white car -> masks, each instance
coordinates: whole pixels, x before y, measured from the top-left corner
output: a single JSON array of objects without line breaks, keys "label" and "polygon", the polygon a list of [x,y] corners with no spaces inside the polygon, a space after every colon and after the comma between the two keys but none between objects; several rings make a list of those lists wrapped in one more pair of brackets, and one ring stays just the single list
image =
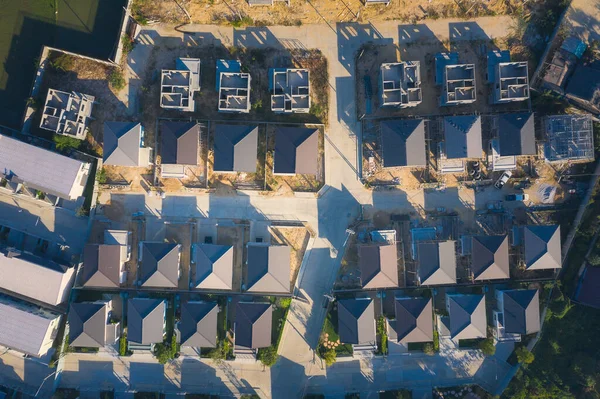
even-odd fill
[{"label": "white car", "polygon": [[512,175],[512,172],[510,171],[505,171],[502,175],[496,182],[494,186],[498,189],[500,189],[505,185]]}]

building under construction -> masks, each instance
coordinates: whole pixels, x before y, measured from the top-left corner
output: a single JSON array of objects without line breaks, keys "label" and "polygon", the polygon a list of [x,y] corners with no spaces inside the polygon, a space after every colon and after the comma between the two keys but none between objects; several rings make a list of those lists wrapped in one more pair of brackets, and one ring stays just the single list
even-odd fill
[{"label": "building under construction", "polygon": [[546,138],[546,142],[544,146],[544,157],[549,162],[555,162],[578,161],[588,162],[594,160],[593,128],[591,115],[587,114],[579,115],[572,114],[568,115],[560,115],[548,116],[543,119],[543,127]]}]

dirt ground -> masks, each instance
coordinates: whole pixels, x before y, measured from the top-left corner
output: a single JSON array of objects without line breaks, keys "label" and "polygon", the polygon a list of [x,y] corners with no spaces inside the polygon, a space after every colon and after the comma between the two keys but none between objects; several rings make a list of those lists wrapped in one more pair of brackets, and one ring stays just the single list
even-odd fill
[{"label": "dirt ground", "polygon": [[249,232],[247,227],[239,226],[217,226],[217,244],[222,245],[229,245],[234,247],[233,283],[232,287],[233,291],[240,292],[241,290],[242,275],[243,271],[244,255],[249,236]]},{"label": "dirt ground", "polygon": [[[298,174],[291,176],[277,175],[273,174],[273,169],[275,142],[275,130],[277,126],[273,125],[267,125],[267,148],[265,169],[266,177],[266,189],[281,194],[293,194],[293,192],[318,192],[325,182],[324,169],[325,156],[324,155],[324,127],[319,127],[319,142],[317,175]],[[313,127],[308,125],[305,127]]]},{"label": "dirt ground", "polygon": [[249,6],[246,0],[178,0],[179,8],[173,0],[135,0],[133,5],[134,17],[139,21],[156,21],[176,23],[232,24],[281,25],[297,25],[328,22],[329,23],[354,21],[363,22],[372,22],[388,20],[396,20],[416,22],[425,18],[469,17],[504,14],[523,8],[522,1],[517,0],[467,1],[437,0],[433,2],[429,0],[391,0],[388,6],[382,5],[373,5],[365,6],[361,0],[321,0],[314,2],[302,2],[298,0],[290,0],[289,6],[284,2],[277,2],[272,6]]},{"label": "dirt ground", "polygon": [[269,230],[271,234],[271,245],[286,245],[291,248],[290,271],[290,289],[293,290],[308,243],[310,236],[309,231],[304,227],[293,227],[271,226]]},{"label": "dirt ground", "polygon": [[190,250],[192,241],[194,225],[189,223],[170,223],[165,226],[166,228],[165,237],[168,242],[181,244],[180,263],[181,273],[178,288],[182,290],[189,290],[190,259]]},{"label": "dirt ground", "polygon": [[129,191],[148,191],[152,183],[153,173],[153,168],[151,167],[142,168],[132,167],[122,167],[110,165],[103,166],[106,178],[106,185],[127,185]]}]

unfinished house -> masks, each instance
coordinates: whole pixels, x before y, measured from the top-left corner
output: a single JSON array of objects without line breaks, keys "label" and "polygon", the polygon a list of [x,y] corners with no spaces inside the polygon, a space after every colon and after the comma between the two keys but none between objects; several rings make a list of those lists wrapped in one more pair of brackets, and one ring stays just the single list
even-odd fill
[{"label": "unfinished house", "polygon": [[341,343],[348,344],[352,344],[353,352],[373,352],[377,349],[376,340],[376,324],[374,306],[373,300],[369,298],[356,298],[352,299],[341,299],[337,301],[338,323],[338,332]]},{"label": "unfinished house", "polygon": [[481,117],[476,115],[463,115],[461,116],[445,116],[443,122],[444,140],[439,143],[438,154],[438,168],[441,173],[460,173],[464,172],[467,159],[481,159],[483,155],[482,132]]},{"label": "unfinished house", "polygon": [[595,160],[594,149],[592,116],[588,114],[566,114],[562,115],[545,116],[542,121],[546,141],[544,144],[544,156],[547,162],[554,162],[558,163],[567,162],[591,162]]},{"label": "unfinished house", "polygon": [[561,238],[560,233],[560,225],[529,225],[523,227],[523,238],[524,260],[526,270],[560,269],[562,265]]},{"label": "unfinished house", "polygon": [[39,199],[43,199],[54,205],[58,204],[59,199],[76,200],[82,197],[90,172],[91,164],[70,158],[20,141],[7,136],[0,135],[0,181],[7,183],[5,189],[9,189],[15,194],[20,194],[29,196]]},{"label": "unfinished house", "polygon": [[459,58],[458,53],[451,53],[438,53],[435,57],[436,79],[436,84],[442,86],[441,106],[459,105],[473,103],[476,101],[475,64],[459,64]]},{"label": "unfinished house", "polygon": [[181,274],[180,263],[181,245],[173,243],[153,242],[144,241],[139,243],[138,258],[137,285],[146,288],[177,288],[179,279]]},{"label": "unfinished house", "polygon": [[245,302],[241,301],[236,304],[235,311],[235,319],[233,328],[234,332],[234,356],[238,359],[256,360],[256,355],[259,348],[265,348],[271,346],[272,314],[273,310],[270,302]]},{"label": "unfinished house", "polygon": [[509,250],[508,235],[500,235],[496,236],[471,236],[471,263],[470,268],[471,276],[474,281],[478,281],[502,279],[510,279],[509,264]]},{"label": "unfinished house", "polygon": [[250,74],[241,71],[242,67],[240,62],[235,60],[217,60],[217,80],[216,84],[219,95],[218,112],[247,113],[250,111],[250,95],[251,79]]},{"label": "unfinished house", "polygon": [[493,171],[499,171],[512,170],[517,167],[517,161],[518,157],[537,155],[537,150],[535,136],[534,113],[505,113],[492,117],[492,138],[489,143],[488,162],[488,168],[490,164]]},{"label": "unfinished house", "polygon": [[446,294],[446,309],[448,313],[449,323],[449,332],[450,338],[456,342],[465,339],[470,339],[487,338],[486,300],[484,295],[470,294]]},{"label": "unfinished house", "polygon": [[214,128],[213,160],[213,169],[215,173],[255,173],[257,168],[258,125],[236,125],[216,124]]},{"label": "unfinished house", "polygon": [[179,341],[182,347],[203,348],[217,348],[217,323],[219,308],[216,302],[194,301],[186,301],[181,304],[181,315],[176,327],[179,337]]},{"label": "unfinished house", "polygon": [[422,102],[422,93],[421,84],[420,65],[420,61],[407,61],[398,63],[385,63],[381,65],[380,74],[381,106],[391,106],[403,108],[416,106]]},{"label": "unfinished house", "polygon": [[573,72],[577,64],[583,55],[587,47],[585,43],[580,39],[571,35],[565,39],[559,49],[555,51],[554,55],[550,63],[543,66],[543,73],[542,88],[553,90],[563,94],[566,83]]},{"label": "unfinished house", "polygon": [[388,6],[391,0],[364,0],[364,5],[378,5],[382,4]]},{"label": "unfinished house", "polygon": [[290,277],[291,268],[290,259],[291,250],[289,246],[274,246],[263,243],[248,243],[247,248],[247,253],[246,276],[244,287],[246,291],[251,292],[276,293],[290,293],[291,290]]},{"label": "unfinished house", "polygon": [[278,113],[309,113],[310,109],[310,94],[309,71],[306,69],[294,69],[276,68],[269,70],[270,79],[269,82],[269,89],[271,92],[271,111]]},{"label": "unfinished house", "polygon": [[0,345],[33,357],[43,357],[48,354],[53,345],[58,332],[59,327],[62,316],[55,312],[48,310],[23,302],[11,299],[5,296],[0,296]]},{"label": "unfinished house", "polygon": [[68,316],[69,334],[69,346],[74,347],[99,348],[115,344],[120,336],[120,323],[112,320],[112,300],[105,300],[104,301],[73,303],[71,304]]},{"label": "unfinished house", "polygon": [[513,341],[520,342],[522,335],[533,334],[539,332],[541,327],[540,314],[539,293],[537,289],[512,289],[508,290],[495,290],[496,308],[493,312],[493,329],[494,337],[499,341]]},{"label": "unfinished house", "polygon": [[487,78],[489,83],[493,85],[493,103],[498,104],[528,100],[529,96],[528,62],[510,62],[510,52],[506,50],[504,51],[495,50],[488,52],[487,58],[488,66]]},{"label": "unfinished house", "polygon": [[131,245],[132,237],[130,232],[122,230],[106,230],[104,233],[104,244],[88,244],[84,247],[83,260],[83,266],[80,270],[80,278],[81,284],[85,287],[119,288],[121,284],[125,282],[127,273],[125,263],[131,259]]},{"label": "unfinished house", "polygon": [[420,285],[441,285],[456,284],[456,250],[454,241],[430,242],[426,242],[420,241],[417,246],[418,258],[418,265],[417,278]]},{"label": "unfinished house", "polygon": [[86,130],[91,119],[92,108],[95,100],[94,96],[75,92],[68,93],[53,89],[49,89],[44,106],[40,124],[40,128],[51,131],[57,134],[69,136],[81,140],[85,139],[86,135]]},{"label": "unfinished house", "polygon": [[276,2],[283,2],[287,5],[289,6],[290,4],[290,0],[248,0],[248,4],[251,6],[271,6]]},{"label": "unfinished house", "polygon": [[363,289],[390,288],[398,287],[398,256],[396,244],[376,244],[362,245],[358,247],[359,261],[359,265],[361,273],[361,284]]},{"label": "unfinished house", "polygon": [[161,121],[159,125],[160,142],[161,170],[161,177],[166,178],[184,178],[186,175],[185,170],[186,166],[195,166],[198,164],[200,143],[200,126],[195,122]]},{"label": "unfinished house", "polygon": [[427,163],[426,156],[425,129],[425,121],[422,119],[405,119],[401,120],[385,120],[380,122],[380,138],[382,151],[383,165],[384,168],[395,167],[426,167]]},{"label": "unfinished house", "polygon": [[163,342],[163,337],[165,333],[166,323],[166,308],[167,310],[166,300],[162,299],[144,298],[130,298],[127,302],[127,337],[129,350],[151,350],[156,343]]},{"label": "unfinished house", "polygon": [[278,175],[291,175],[300,174],[317,175],[319,168],[318,162],[319,156],[319,129],[311,128],[277,127],[275,131],[275,144],[273,166],[273,174]]},{"label": "unfinished house", "polygon": [[176,61],[176,70],[162,70],[161,77],[161,88],[160,107],[167,109],[173,109],[181,111],[195,112],[195,104],[194,95],[200,91],[201,63],[199,59],[189,58],[178,58]]},{"label": "unfinished house", "polygon": [[20,297],[27,298],[54,306],[64,303],[68,299],[73,282],[75,269],[34,255],[30,253],[10,248],[1,248],[0,254],[0,287],[3,291],[13,293]]},{"label": "unfinished house", "polygon": [[202,243],[200,244],[193,244],[191,250],[190,279],[190,289],[229,290],[233,290],[233,276],[234,250],[232,246],[219,245]]},{"label": "unfinished house", "polygon": [[394,302],[395,312],[395,320],[388,320],[388,336],[391,341],[406,345],[410,343],[433,342],[433,307],[431,298],[417,297],[397,297]]},{"label": "unfinished house", "polygon": [[146,167],[152,163],[152,152],[151,148],[145,146],[145,139],[144,130],[141,123],[129,122],[105,122],[103,133],[103,164],[107,165],[133,167]]}]

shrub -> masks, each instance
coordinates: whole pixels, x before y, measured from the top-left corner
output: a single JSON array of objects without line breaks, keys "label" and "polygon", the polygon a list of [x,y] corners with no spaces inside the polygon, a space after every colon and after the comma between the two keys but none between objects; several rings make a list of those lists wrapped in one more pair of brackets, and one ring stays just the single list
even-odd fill
[{"label": "shrub", "polygon": [[385,318],[382,315],[377,321],[377,334],[379,335],[380,341],[379,351],[383,354],[387,354],[387,331]]},{"label": "shrub", "polygon": [[98,172],[96,176],[96,180],[101,184],[105,184],[107,180],[106,172],[104,168],[101,168],[99,172]]},{"label": "shrub", "polygon": [[439,334],[437,330],[434,330],[433,335],[433,349],[435,352],[439,352]]},{"label": "shrub", "polygon": [[122,73],[120,69],[118,68],[114,68],[110,74],[108,78],[109,85],[114,89],[118,91],[124,88],[126,83]]},{"label": "shrub", "polygon": [[128,349],[127,339],[126,332],[122,334],[119,340],[119,355],[122,356],[127,356],[131,354],[131,353]]},{"label": "shrub", "polygon": [[124,34],[121,39],[122,44],[122,48],[123,54],[127,55],[128,54],[132,51],[134,47],[134,43],[129,36],[128,36]]},{"label": "shrub", "polygon": [[423,352],[428,355],[434,355],[435,353],[435,351],[433,345],[430,343],[426,343],[423,348]]},{"label": "shrub", "polygon": [[320,355],[321,357],[325,362],[327,366],[331,366],[332,365],[336,362],[337,354],[334,348],[327,348],[321,347]]},{"label": "shrub", "polygon": [[535,357],[525,346],[519,346],[515,351],[516,356],[519,363],[522,363],[527,365],[532,363],[534,361]]},{"label": "shrub", "polygon": [[230,23],[234,28],[238,28],[253,25],[254,23],[253,19],[249,16],[246,15],[242,17],[237,17],[234,19],[230,21]]},{"label": "shrub", "polygon": [[56,71],[64,72],[71,69],[74,63],[74,58],[67,54],[62,54],[52,58],[49,62],[49,66]]},{"label": "shrub", "polygon": [[491,338],[487,338],[485,339],[479,343],[479,348],[483,353],[484,355],[488,356],[492,356],[495,354],[496,348],[494,345],[493,339]]},{"label": "shrub", "polygon": [[266,366],[270,367],[275,364],[278,358],[277,352],[275,348],[272,346],[265,348],[260,348],[258,351],[257,359],[263,363]]},{"label": "shrub", "polygon": [[600,254],[593,254],[588,258],[588,262],[593,266],[600,266]]},{"label": "shrub", "polygon": [[82,206],[80,206],[75,210],[75,214],[77,217],[81,217],[88,216],[89,214],[89,210],[88,210]]},{"label": "shrub", "polygon": [[226,339],[221,341],[220,341],[217,347],[209,352],[208,355],[214,362],[219,363],[227,359],[231,348],[230,342]]},{"label": "shrub", "polygon": [[132,16],[137,23],[141,25],[147,25],[148,21],[147,17],[143,14],[142,8],[144,0],[134,0],[131,5],[131,10]]},{"label": "shrub", "polygon": [[258,100],[253,102],[251,106],[251,109],[257,111],[262,109],[263,104],[261,99]]},{"label": "shrub", "polygon": [[57,150],[64,151],[70,149],[75,149],[75,150],[79,148],[81,144],[81,140],[76,139],[68,136],[60,135],[54,135],[53,140],[55,144]]}]

